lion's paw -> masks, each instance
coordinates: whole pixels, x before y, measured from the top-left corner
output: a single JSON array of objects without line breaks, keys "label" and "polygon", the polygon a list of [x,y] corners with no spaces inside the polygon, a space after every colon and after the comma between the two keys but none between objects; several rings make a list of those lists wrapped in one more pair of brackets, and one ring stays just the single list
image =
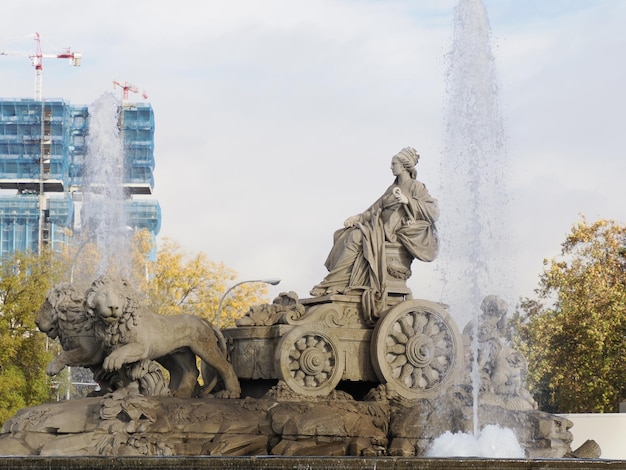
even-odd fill
[{"label": "lion's paw", "polygon": [[118,355],[112,354],[104,358],[103,365],[104,370],[113,371],[121,369],[124,363],[124,359]]},{"label": "lion's paw", "polygon": [[56,375],[60,372],[65,368],[65,364],[61,362],[54,360],[47,365],[46,369],[46,373],[48,376],[52,376]]},{"label": "lion's paw", "polygon": [[241,393],[240,391],[226,390],[223,390],[219,391],[214,394],[215,398],[231,399],[235,399],[240,398]]}]

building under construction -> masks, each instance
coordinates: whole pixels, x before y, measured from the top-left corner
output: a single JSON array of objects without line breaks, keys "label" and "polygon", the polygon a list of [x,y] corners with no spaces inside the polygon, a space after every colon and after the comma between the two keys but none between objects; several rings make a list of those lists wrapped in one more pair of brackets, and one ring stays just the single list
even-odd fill
[{"label": "building under construction", "polygon": [[[58,250],[71,241],[71,236],[80,218],[78,209],[82,196],[88,151],[86,143],[89,130],[90,117],[88,106],[75,106],[61,99],[34,100],[30,99],[0,99],[0,257],[19,251],[39,251],[45,246]],[[123,159],[124,216],[126,220],[120,221],[121,226],[137,229],[146,228],[155,236],[159,233],[161,217],[158,201],[148,198],[135,198],[136,194],[151,195],[154,184],[154,115],[152,107],[146,103],[120,106],[120,133],[122,137]]]}]

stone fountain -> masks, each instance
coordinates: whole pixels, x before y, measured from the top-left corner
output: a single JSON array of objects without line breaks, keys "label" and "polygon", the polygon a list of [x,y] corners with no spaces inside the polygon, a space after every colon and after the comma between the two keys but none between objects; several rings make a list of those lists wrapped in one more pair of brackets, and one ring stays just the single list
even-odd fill
[{"label": "stone fountain", "polygon": [[[294,292],[282,292],[272,303],[254,306],[237,321],[237,327],[221,330],[194,316],[159,318],[143,306],[132,286],[118,275],[102,274],[84,291],[69,283],[53,287],[36,318],[42,332],[60,339],[65,351],[47,367],[52,375],[66,366],[90,368],[102,388],[85,399],[50,403],[22,410],[4,424],[0,434],[0,460],[22,466],[111,468],[111,457],[120,468],[169,468],[174,465],[198,468],[404,468],[422,464],[429,468],[473,468],[502,465],[493,459],[435,459],[437,444],[451,436],[475,436],[487,429],[514,437],[520,454],[508,455],[507,468],[528,468],[527,459],[534,459],[545,468],[582,468],[601,468],[599,448],[592,440],[573,450],[570,420],[540,411],[525,385],[526,361],[504,338],[507,303],[482,284],[490,276],[477,272],[465,304],[474,312],[473,320],[459,330],[445,303],[415,298],[407,285],[413,261],[430,262],[438,255],[441,238],[435,229],[439,216],[438,202],[416,178],[417,152],[408,146],[392,157],[393,182],[373,205],[346,220],[343,228],[335,233],[333,247],[326,262],[329,274],[311,290],[311,297],[301,298]],[[484,11],[480,0],[461,0],[457,12]],[[481,238],[480,227],[470,226],[464,235]],[[453,251],[452,256],[467,259],[481,255]],[[458,446],[451,455],[467,457]],[[457,181],[454,190],[462,192],[463,181]],[[472,200],[475,213],[480,207],[478,200]]]},{"label": "stone fountain", "polygon": [[330,274],[312,289],[312,297],[300,299],[294,291],[280,294],[272,303],[252,307],[231,329],[219,330],[196,315],[162,316],[149,312],[130,283],[118,275],[102,274],[83,292],[70,283],[52,287],[35,319],[40,331],[60,340],[65,350],[47,367],[53,375],[66,366],[91,368],[102,389],[85,399],[45,404],[22,410],[4,424],[0,436],[0,455],[75,456],[243,456],[426,457],[435,440],[446,433],[471,433],[475,426],[470,362],[477,364],[482,386],[477,396],[481,427],[494,424],[513,431],[526,458],[555,458],[585,456],[594,445],[572,451],[571,421],[539,411],[524,383],[526,364],[524,357],[507,343],[503,334],[507,311],[506,303],[494,294],[484,297],[476,325],[470,322],[461,333],[442,303],[414,298],[407,284],[413,260],[431,261],[439,250],[435,225],[439,214],[437,202],[415,177],[419,154],[408,146],[392,157],[393,183],[370,208],[346,220],[344,228],[334,234],[335,243],[326,264]]}]

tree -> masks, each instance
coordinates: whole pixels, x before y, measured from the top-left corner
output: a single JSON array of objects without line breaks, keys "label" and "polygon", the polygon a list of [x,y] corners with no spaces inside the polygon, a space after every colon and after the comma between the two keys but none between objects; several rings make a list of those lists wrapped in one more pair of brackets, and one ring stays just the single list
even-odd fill
[{"label": "tree", "polygon": [[[45,367],[52,358],[51,352],[57,352],[61,349],[57,340],[48,342],[45,335],[38,331],[34,321],[36,313],[44,302],[46,292],[56,283],[73,281],[79,288],[87,288],[98,275],[100,254],[93,242],[87,239],[66,248],[62,253],[45,252],[41,256],[31,253],[17,253],[1,260],[0,273],[0,425],[21,408],[38,404],[52,399],[52,382],[45,376]],[[157,313],[168,314],[192,313],[214,322],[220,298],[237,277],[236,272],[220,263],[210,261],[203,252],[192,256],[183,252],[177,243],[165,238],[154,260],[154,240],[146,230],[135,231],[130,241],[132,266],[128,273],[122,263],[108,263],[108,270],[124,274],[145,296],[150,307]],[[246,283],[234,290],[223,303],[222,326],[233,325],[235,318],[246,313],[251,305],[262,303],[267,295],[266,284]],[[60,388],[70,385],[66,370],[56,378]],[[77,392],[71,386],[61,394],[70,393],[75,396]],[[72,369],[72,380],[81,372]]]},{"label": "tree", "polygon": [[[145,295],[146,301],[155,312],[168,315],[187,313],[203,316],[214,323],[220,298],[235,281],[237,273],[223,264],[209,260],[203,252],[195,254],[185,253],[175,241],[164,238],[157,251],[155,241],[148,230],[143,229],[133,232],[128,241],[129,254],[106,262],[107,273],[117,273],[128,279],[139,292]],[[71,282],[80,288],[86,290],[94,279],[102,273],[98,272],[102,264],[101,255],[92,237],[86,236],[67,248],[59,257],[59,264],[65,272],[64,281]],[[240,286],[225,299],[222,308],[222,326],[234,325],[234,318],[245,314],[250,306],[266,301],[267,285],[260,283],[247,283]]]},{"label": "tree", "polygon": [[[237,273],[223,264],[209,260],[203,252],[192,256],[183,252],[177,243],[165,238],[158,252],[153,272],[147,285],[148,299],[155,312],[168,315],[187,313],[201,316],[215,323],[220,298],[235,281]],[[266,302],[267,286],[261,283],[246,283],[233,290],[222,304],[221,327],[234,325],[234,319],[246,314],[250,306]]]},{"label": "tree", "polygon": [[544,271],[541,277],[536,299],[525,299],[521,304],[521,313],[517,318],[518,337],[516,346],[527,358],[529,371],[528,384],[541,408],[553,412],[615,412],[626,391],[626,259],[625,255],[626,227],[610,220],[600,220],[590,223],[584,218],[573,227],[563,244],[560,257],[544,261]]},{"label": "tree", "polygon": [[46,340],[44,335],[37,331],[34,320],[36,312],[43,303],[46,291],[58,280],[59,271],[57,262],[50,252],[45,252],[40,256],[30,253],[17,253],[3,259],[0,269],[0,424],[22,407],[41,403],[51,398],[50,382],[45,374],[45,368],[52,356],[46,352]]},{"label": "tree", "polygon": [[122,234],[125,238],[124,243],[120,243],[125,253],[108,260],[103,260],[103,256],[92,234],[73,234],[73,243],[67,245],[62,253],[58,253],[59,261],[65,274],[64,280],[86,290],[94,279],[105,272],[110,274],[116,273],[127,279],[143,293],[147,290],[147,277],[146,273],[150,265],[154,263],[153,255],[156,251],[154,238],[147,229],[140,229],[128,234]]}]

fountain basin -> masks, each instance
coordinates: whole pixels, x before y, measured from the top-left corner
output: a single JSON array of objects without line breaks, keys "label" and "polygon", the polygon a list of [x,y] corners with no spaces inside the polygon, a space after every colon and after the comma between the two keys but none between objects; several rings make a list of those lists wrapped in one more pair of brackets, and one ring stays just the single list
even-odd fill
[{"label": "fountain basin", "polygon": [[51,470],[86,469],[125,469],[134,470],[140,468],[144,470],[217,469],[261,469],[265,470],[300,469],[368,469],[387,470],[424,469],[434,470],[467,469],[483,469],[487,468],[512,470],[519,469],[540,469],[544,470],[559,469],[575,469],[580,470],[625,468],[626,461],[594,459],[526,459],[438,458],[414,458],[392,457],[361,458],[357,457],[274,457],[262,456],[240,457],[200,457],[119,457],[115,458],[101,457],[0,457],[0,467],[17,470],[43,468]]}]

